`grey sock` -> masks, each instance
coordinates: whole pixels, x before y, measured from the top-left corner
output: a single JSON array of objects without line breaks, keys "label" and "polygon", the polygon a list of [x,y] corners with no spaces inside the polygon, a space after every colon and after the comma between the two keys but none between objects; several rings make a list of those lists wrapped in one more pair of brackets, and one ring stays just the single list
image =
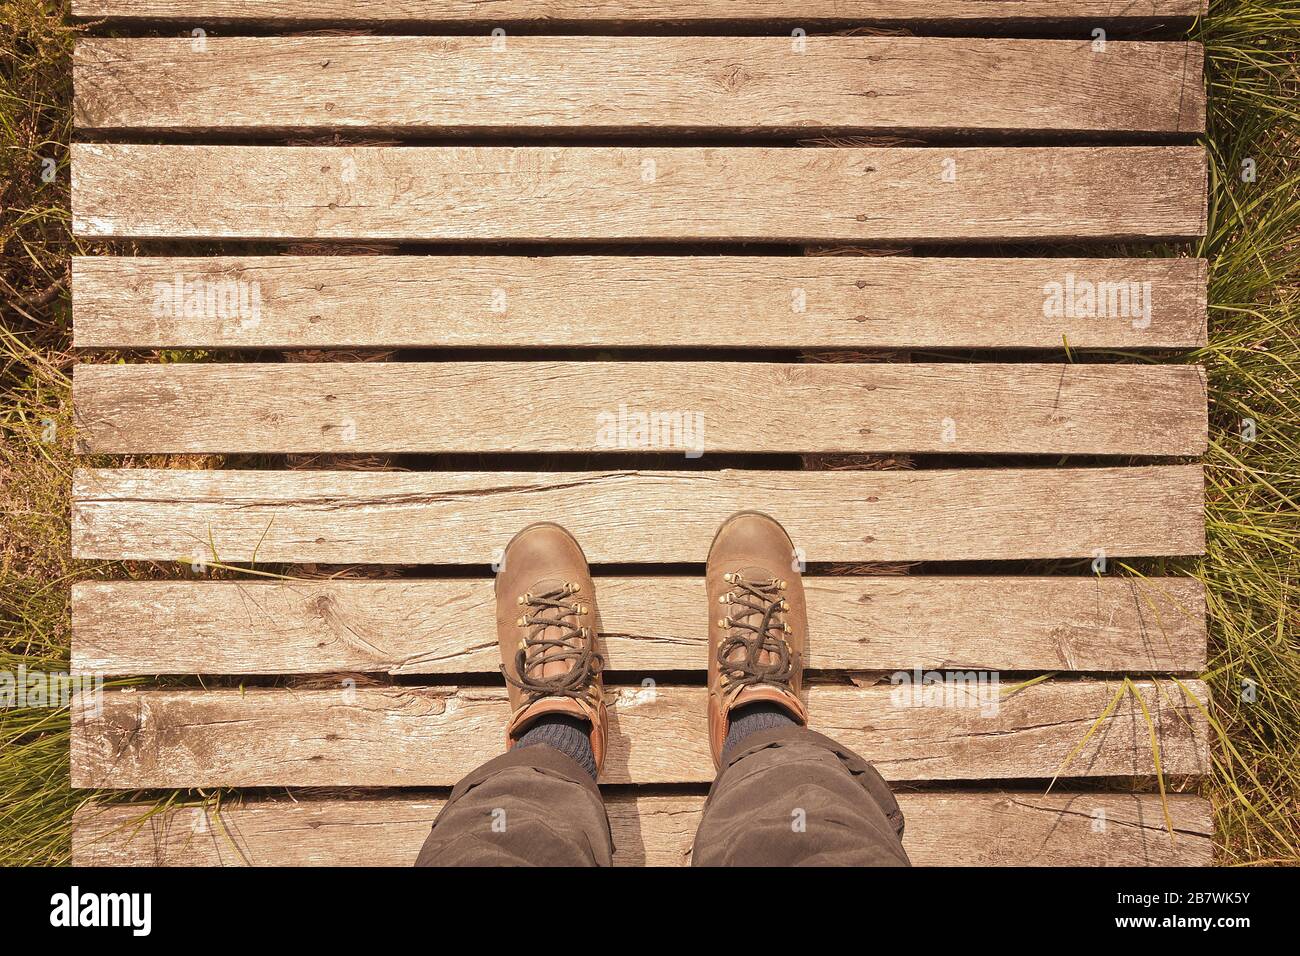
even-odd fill
[{"label": "grey sock", "polygon": [[729,728],[721,750],[724,762],[729,751],[751,734],[759,731],[775,729],[786,726],[797,726],[798,723],[786,708],[772,702],[758,702],[740,707],[731,713]]},{"label": "grey sock", "polygon": [[594,780],[598,774],[590,739],[591,725],[589,721],[567,714],[545,714],[533,722],[515,744],[515,749],[538,745],[545,745],[564,753],[580,765]]}]

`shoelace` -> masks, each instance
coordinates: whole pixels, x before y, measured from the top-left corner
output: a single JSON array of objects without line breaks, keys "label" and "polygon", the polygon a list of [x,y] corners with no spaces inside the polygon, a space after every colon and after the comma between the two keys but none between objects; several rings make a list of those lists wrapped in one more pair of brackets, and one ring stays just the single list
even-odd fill
[{"label": "shoelace", "polygon": [[[592,649],[591,629],[569,620],[586,611],[581,605],[564,600],[580,591],[577,584],[567,584],[543,594],[525,593],[518,601],[528,610],[516,622],[517,626],[529,628],[516,654],[514,662],[517,679],[503,666],[502,671],[508,682],[524,691],[531,702],[544,697],[558,696],[581,698],[589,692],[594,678],[603,669],[603,658]],[[549,677],[539,676],[544,666],[561,661],[572,661],[569,669],[564,673]],[[550,628],[560,628],[560,636],[544,636]],[[535,670],[537,677],[529,676]]]},{"label": "shoelace", "polygon": [[[724,575],[724,580],[734,588],[720,599],[730,606],[738,606],[746,610],[737,618],[729,614],[718,623],[730,633],[720,642],[718,650],[719,667],[724,681],[730,685],[748,685],[766,683],[789,687],[793,674],[793,660],[785,635],[791,631],[781,616],[789,605],[778,593],[784,590],[785,582],[778,579],[749,583],[737,572]],[[761,663],[759,657],[765,653],[775,654],[777,659],[770,663]],[[733,652],[743,647],[744,657],[728,659]],[[758,624],[749,623],[755,616],[761,616]]]}]

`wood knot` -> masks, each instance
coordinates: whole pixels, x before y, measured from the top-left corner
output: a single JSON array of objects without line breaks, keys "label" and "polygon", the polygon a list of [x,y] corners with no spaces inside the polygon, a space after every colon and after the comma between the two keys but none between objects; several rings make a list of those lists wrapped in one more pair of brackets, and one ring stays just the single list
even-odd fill
[{"label": "wood knot", "polygon": [[717,85],[724,93],[736,93],[753,79],[753,75],[741,64],[729,64],[721,69],[716,76]]}]

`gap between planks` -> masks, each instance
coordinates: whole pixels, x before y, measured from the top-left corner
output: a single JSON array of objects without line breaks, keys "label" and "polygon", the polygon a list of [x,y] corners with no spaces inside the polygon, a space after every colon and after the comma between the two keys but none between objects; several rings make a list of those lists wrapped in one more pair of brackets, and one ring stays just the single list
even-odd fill
[{"label": "gap between planks", "polygon": [[72,0],[71,11],[75,17],[115,20],[172,20],[188,24],[206,21],[229,22],[424,23],[553,23],[560,22],[626,23],[777,21],[790,24],[855,21],[916,23],[958,21],[1087,21],[1101,24],[1131,20],[1182,20],[1197,17],[1206,11],[1206,0],[1132,0],[1118,5],[1111,0],[933,0],[921,5],[912,0],[697,0],[615,0],[593,4],[590,0],[500,0],[491,4],[491,15],[485,16],[483,0],[366,0]]},{"label": "gap between planks", "polygon": [[510,37],[325,37],[210,37],[197,53],[192,38],[109,38],[80,40],[74,53],[75,121],[81,129],[112,130],[477,132],[797,132],[801,134],[935,131],[1193,133],[1205,130],[1201,45],[1176,42],[1110,42],[1099,52],[1091,41],[894,37]]},{"label": "gap between planks", "polygon": [[[499,668],[493,579],[305,581],[171,581],[79,582],[72,587],[73,672],[105,674],[299,674],[345,672],[404,674],[496,674]],[[810,621],[805,663],[810,670],[988,669],[1001,671],[1164,672],[1200,673],[1207,659],[1203,585],[1190,578],[804,576]],[[700,577],[597,577],[595,594],[601,650],[607,671],[702,671],[707,657],[706,636],[709,611]]]},{"label": "gap between planks", "polygon": [[747,348],[1190,348],[1206,344],[1206,260],[1190,258],[984,258],[700,256],[288,256],[74,257],[71,265],[74,344],[79,348],[212,346],[222,348],[357,346],[460,347],[592,347],[682,346]]},{"label": "gap between planks", "polygon": [[[78,694],[72,706],[72,786],[122,789],[308,786],[448,786],[502,751],[509,708],[505,690],[496,687],[358,686],[354,679],[339,677],[333,689],[242,688],[194,690],[130,689]],[[871,760],[888,781],[910,781],[1153,775],[1152,733],[1158,739],[1160,765],[1165,775],[1198,775],[1208,771],[1206,688],[1201,681],[1135,681],[1131,692],[1116,682],[1050,680],[1016,690],[986,674],[943,682],[869,686],[813,685],[805,690],[812,726]],[[703,783],[714,778],[706,731],[706,688],[662,685],[649,678],[638,685],[609,687],[609,748],[602,779],[609,783]],[[1151,724],[1133,696],[1141,693]]]},{"label": "gap between planks", "polygon": [[307,147],[77,144],[72,145],[73,232],[86,238],[339,239],[486,241],[945,241],[1186,238],[1205,234],[1207,212],[1206,155],[1203,147],[728,148],[724,147]]},{"label": "gap between planks", "polygon": [[[247,800],[215,810],[195,805],[153,813],[150,804],[88,805],[76,811],[72,833],[73,866],[411,866],[444,800],[439,797],[360,796],[347,799],[306,797],[289,801]],[[1194,796],[1170,795],[1163,806],[1159,796],[1100,792],[1050,793],[995,791],[896,793],[905,818],[904,846],[915,866],[1208,866],[1213,861],[1210,803]],[[608,793],[605,802],[613,834],[615,866],[673,866],[688,864],[704,801],[703,796]],[[1165,829],[1165,805],[1173,822],[1173,835]]]},{"label": "gap between planks", "polygon": [[557,521],[576,535],[592,563],[701,563],[721,521],[740,509],[761,510],[783,522],[807,562],[930,561],[1179,555],[1204,553],[1204,477],[1200,465],[1166,466],[877,471],[350,472],[346,471],[198,471],[135,469],[77,469],[73,482],[72,547],[77,558],[246,562],[414,564],[491,564],[517,530],[535,521]]}]

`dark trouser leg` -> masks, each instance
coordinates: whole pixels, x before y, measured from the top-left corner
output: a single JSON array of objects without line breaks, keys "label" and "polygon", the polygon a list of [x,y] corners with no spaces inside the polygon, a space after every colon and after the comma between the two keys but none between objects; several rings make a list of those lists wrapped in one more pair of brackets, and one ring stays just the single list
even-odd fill
[{"label": "dark trouser leg", "polygon": [[611,866],[613,847],[608,821],[599,790],[589,774],[568,756],[547,746],[534,746],[514,749],[470,773],[456,787],[436,820],[416,862],[416,866]]},{"label": "dark trouser leg", "polygon": [[876,770],[856,754],[824,736],[801,727],[755,732],[729,752],[709,795],[695,841],[692,863],[702,866],[790,866],[801,865],[904,866],[911,865],[902,846],[903,816],[890,790]]}]

